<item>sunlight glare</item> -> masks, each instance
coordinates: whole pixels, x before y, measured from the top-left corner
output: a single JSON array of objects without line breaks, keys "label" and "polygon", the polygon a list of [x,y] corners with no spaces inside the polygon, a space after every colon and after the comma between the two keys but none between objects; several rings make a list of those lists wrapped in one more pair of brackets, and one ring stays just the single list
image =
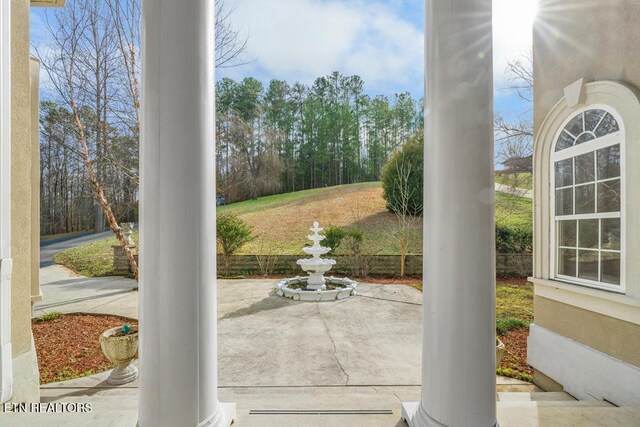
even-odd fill
[{"label": "sunlight glare", "polygon": [[538,4],[539,0],[493,0],[493,7],[494,21],[502,26],[508,27],[515,32],[521,32],[523,28],[531,29],[538,11]]}]

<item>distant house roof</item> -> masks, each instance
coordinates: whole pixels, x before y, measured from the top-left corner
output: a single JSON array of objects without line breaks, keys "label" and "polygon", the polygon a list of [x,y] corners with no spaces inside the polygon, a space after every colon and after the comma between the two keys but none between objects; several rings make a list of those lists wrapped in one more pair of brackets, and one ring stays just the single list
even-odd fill
[{"label": "distant house roof", "polygon": [[31,0],[30,5],[34,7],[64,7],[66,2],[66,0]]},{"label": "distant house roof", "polygon": [[533,164],[532,159],[532,155],[524,157],[514,157],[506,159],[502,164],[504,165],[505,169],[511,172],[532,172],[532,168]]}]

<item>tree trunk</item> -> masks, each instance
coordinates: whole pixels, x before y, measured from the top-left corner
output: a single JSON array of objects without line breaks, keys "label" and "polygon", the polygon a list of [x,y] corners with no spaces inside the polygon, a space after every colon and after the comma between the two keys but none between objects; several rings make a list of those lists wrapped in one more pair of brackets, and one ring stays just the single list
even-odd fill
[{"label": "tree trunk", "polygon": [[76,106],[72,99],[71,104],[73,112],[75,125],[78,132],[78,137],[81,147],[81,152],[82,160],[86,168],[90,185],[98,202],[99,202],[106,217],[110,228],[113,232],[118,240],[126,256],[135,280],[138,281],[138,267],[132,252],[128,245],[124,236],[122,233],[106,197],[102,186],[98,180],[89,157],[86,135]]}]

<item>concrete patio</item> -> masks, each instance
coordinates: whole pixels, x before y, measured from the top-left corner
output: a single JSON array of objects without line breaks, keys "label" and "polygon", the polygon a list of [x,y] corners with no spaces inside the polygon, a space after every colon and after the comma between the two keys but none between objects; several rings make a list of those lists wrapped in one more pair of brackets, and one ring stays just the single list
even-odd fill
[{"label": "concrete patio", "polygon": [[[335,426],[386,426],[405,425],[400,419],[402,401],[420,399],[422,293],[408,286],[360,284],[358,297],[331,303],[297,302],[274,295],[274,280],[218,280],[219,386],[221,401],[237,402],[236,426]],[[107,372],[84,378],[41,386],[42,402],[92,402],[92,412],[81,414],[0,414],[2,426],[69,426],[73,425],[114,426],[134,426],[137,420],[137,381],[122,387],[112,387],[105,382]],[[90,278],[74,275],[63,267],[54,265],[41,269],[45,299],[38,307],[37,313],[49,311],[115,314],[137,318],[138,293],[130,290],[135,282],[121,278]],[[499,391],[531,392],[537,389],[529,383],[498,377]],[[300,414],[300,410],[317,412]]]},{"label": "concrete patio", "polygon": [[[219,391],[221,401],[237,402],[236,426],[404,426],[401,416],[401,402],[420,399],[421,310],[421,292],[407,286],[362,284],[357,297],[332,303],[295,302],[275,295],[273,289],[274,280],[218,280],[219,364]],[[42,403],[92,403],[92,413],[0,413],[0,424],[13,427],[40,426],[135,426],[138,418],[138,381],[114,388],[105,382],[108,371],[93,376],[41,386]],[[632,425],[640,421],[640,409],[616,408],[604,402],[580,402],[565,393],[543,393],[531,384],[498,376],[498,415],[501,425],[509,427],[585,425],[593,426]],[[109,290],[109,286],[121,286],[116,282],[105,282],[102,295],[94,289],[95,297],[66,302],[64,298],[76,292],[66,290],[65,280],[56,280],[44,287],[46,302],[62,312],[83,311],[137,317],[138,292],[130,291],[114,297]],[[70,276],[70,284],[90,279]]]}]

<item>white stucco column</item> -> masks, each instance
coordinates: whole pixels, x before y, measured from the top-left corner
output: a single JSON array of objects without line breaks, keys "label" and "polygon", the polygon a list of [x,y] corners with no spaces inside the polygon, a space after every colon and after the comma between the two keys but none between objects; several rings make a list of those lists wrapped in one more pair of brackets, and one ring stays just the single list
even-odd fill
[{"label": "white stucco column", "polygon": [[210,0],[142,0],[142,92],[140,258],[140,364],[139,427],[229,426],[234,405],[219,404],[217,392],[216,265],[215,218],[214,87],[214,2]]},{"label": "white stucco column", "polygon": [[494,191],[492,53],[492,0],[426,0],[426,99],[424,233],[424,282],[422,380],[422,402],[403,403],[403,416],[411,426],[492,427],[496,425],[495,331],[495,267],[493,195]]},{"label": "white stucco column", "polygon": [[11,23],[10,0],[1,0],[0,9],[0,403],[4,403],[11,398],[12,390],[12,356],[11,333],[11,273],[12,269],[11,248],[11,91]]}]

